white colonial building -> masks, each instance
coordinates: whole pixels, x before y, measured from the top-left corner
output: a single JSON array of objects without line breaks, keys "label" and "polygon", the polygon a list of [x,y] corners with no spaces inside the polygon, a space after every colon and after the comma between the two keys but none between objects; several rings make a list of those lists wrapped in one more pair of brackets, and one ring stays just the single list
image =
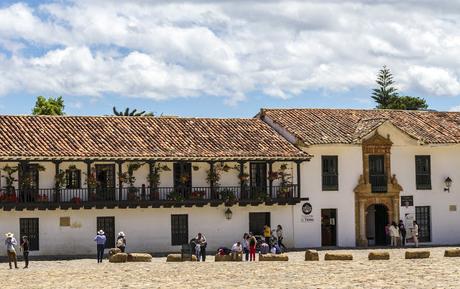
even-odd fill
[{"label": "white colonial building", "polygon": [[311,161],[301,165],[302,196],[308,197],[312,212],[308,215],[303,214],[301,208],[304,202],[294,206],[295,247],[344,246],[355,246],[382,245],[385,240],[384,226],[389,222],[403,220],[409,229],[412,225],[412,220],[416,219],[420,227],[420,241],[427,244],[460,244],[460,126],[460,113],[448,112],[327,109],[263,109],[258,116],[292,143],[312,155]]},{"label": "white colonial building", "polygon": [[163,252],[176,251],[199,232],[206,234],[210,251],[220,246],[230,246],[246,232],[260,234],[264,225],[283,225],[286,246],[298,248],[329,246],[350,247],[380,245],[385,240],[384,226],[390,221],[403,219],[409,227],[415,218],[420,226],[420,240],[427,244],[460,244],[460,190],[460,113],[405,111],[312,109],[263,109],[255,119],[225,119],[140,117],[0,116],[0,171],[1,175],[0,212],[0,233],[13,232],[17,237],[29,235],[33,255],[73,255],[92,254],[95,250],[93,238],[97,230],[102,229],[107,233],[109,248],[114,245],[117,231],[127,233],[129,251]]},{"label": "white colonial building", "polygon": [[0,116],[0,151],[2,190],[0,197],[0,232],[12,232],[18,237],[29,235],[33,255],[81,255],[94,253],[95,244],[93,238],[99,228],[104,230],[108,238],[107,247],[113,247],[119,230],[127,234],[128,251],[164,252],[176,251],[199,232],[205,233],[211,251],[221,246],[230,246],[246,232],[261,233],[265,224],[282,224],[288,233],[286,240],[287,246],[294,246],[292,222],[293,206],[301,201],[301,184],[298,177],[301,163],[309,160],[310,156],[290,143],[259,119],[215,119],[148,117]]}]

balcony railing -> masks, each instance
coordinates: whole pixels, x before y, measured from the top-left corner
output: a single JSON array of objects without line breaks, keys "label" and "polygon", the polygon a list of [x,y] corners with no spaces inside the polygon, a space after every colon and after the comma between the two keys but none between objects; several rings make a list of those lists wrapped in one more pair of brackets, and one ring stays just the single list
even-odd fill
[{"label": "balcony railing", "polygon": [[240,186],[198,187],[159,187],[155,188],[145,187],[123,187],[120,194],[119,188],[101,188],[61,189],[32,189],[0,191],[0,204],[8,203],[12,204],[16,203],[21,204],[70,204],[74,205],[114,203],[136,204],[137,203],[172,203],[176,204],[197,202],[195,203],[218,202],[230,203],[245,202],[281,202],[295,200],[300,198],[297,185],[287,185],[289,186],[246,187],[242,190]]},{"label": "balcony railing", "polygon": [[387,176],[384,174],[373,174],[375,175],[370,175],[370,181],[372,188],[372,192],[375,193],[380,193],[387,192]]}]

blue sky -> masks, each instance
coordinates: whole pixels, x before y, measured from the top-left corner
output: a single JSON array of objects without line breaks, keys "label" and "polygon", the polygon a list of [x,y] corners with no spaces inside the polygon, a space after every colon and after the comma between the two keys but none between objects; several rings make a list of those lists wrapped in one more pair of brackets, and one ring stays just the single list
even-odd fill
[{"label": "blue sky", "polygon": [[427,1],[349,1],[345,4],[340,1],[207,1],[117,1],[115,6],[111,1],[2,1],[0,7],[0,114],[29,114],[38,95],[64,97],[67,115],[98,115],[111,114],[113,105],[120,109],[130,107],[166,115],[208,117],[252,117],[263,107],[374,108],[370,95],[378,71],[384,63],[391,68],[401,94],[425,97],[431,109],[447,111],[460,109],[460,4],[438,0],[434,5]]}]

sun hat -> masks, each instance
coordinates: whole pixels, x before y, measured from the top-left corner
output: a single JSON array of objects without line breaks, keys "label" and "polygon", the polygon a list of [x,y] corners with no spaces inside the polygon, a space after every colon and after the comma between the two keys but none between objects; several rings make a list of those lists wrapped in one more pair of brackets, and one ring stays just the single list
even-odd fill
[{"label": "sun hat", "polygon": [[11,238],[15,235],[13,233],[9,232],[5,234],[7,238]]},{"label": "sun hat", "polygon": [[118,233],[118,237],[119,236],[125,237],[125,233],[121,231],[121,232]]},{"label": "sun hat", "polygon": [[98,233],[98,235],[104,235],[104,231],[102,230],[100,230],[96,233]]}]

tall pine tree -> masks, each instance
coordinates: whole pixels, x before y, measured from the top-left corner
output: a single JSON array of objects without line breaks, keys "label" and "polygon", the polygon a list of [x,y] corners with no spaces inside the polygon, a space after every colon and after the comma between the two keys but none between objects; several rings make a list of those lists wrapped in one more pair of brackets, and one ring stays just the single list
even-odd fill
[{"label": "tall pine tree", "polygon": [[398,94],[397,90],[393,85],[393,77],[390,70],[386,66],[382,66],[384,67],[379,71],[376,82],[378,84],[378,88],[373,88],[372,98],[376,101],[378,109],[384,109],[389,108],[392,103],[398,98]]}]

